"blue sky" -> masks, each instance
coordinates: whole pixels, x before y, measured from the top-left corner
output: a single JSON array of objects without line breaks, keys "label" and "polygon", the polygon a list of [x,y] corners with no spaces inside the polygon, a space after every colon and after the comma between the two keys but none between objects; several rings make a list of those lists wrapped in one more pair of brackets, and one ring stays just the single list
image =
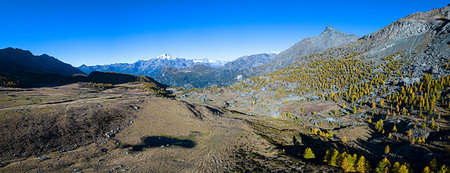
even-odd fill
[{"label": "blue sky", "polygon": [[90,65],[123,62],[132,62],[142,59],[147,59],[166,53],[179,57],[192,58],[205,58],[227,60],[231,60],[244,55],[275,51],[282,51],[304,38],[319,35],[327,25],[344,32],[356,34],[361,36],[372,33],[398,19],[415,12],[444,7],[448,2],[443,0],[401,1],[382,0],[374,1],[350,1],[322,0],[296,1],[276,0],[272,1],[260,0],[225,0],[221,1],[211,0],[200,1],[170,0],[137,0],[89,0],[0,0],[0,48],[13,47],[30,50],[35,54],[41,54],[46,53],[75,66],[86,64]]}]

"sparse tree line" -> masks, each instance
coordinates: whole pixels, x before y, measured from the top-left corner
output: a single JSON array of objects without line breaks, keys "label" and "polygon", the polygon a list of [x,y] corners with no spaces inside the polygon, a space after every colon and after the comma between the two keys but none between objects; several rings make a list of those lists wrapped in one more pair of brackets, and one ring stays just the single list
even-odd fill
[{"label": "sparse tree line", "polygon": [[[320,100],[332,101],[336,103],[344,101],[338,110],[332,110],[327,114],[342,116],[342,112],[353,117],[363,117],[362,122],[366,123],[375,131],[374,135],[399,142],[403,140],[409,141],[411,145],[416,144],[423,146],[433,143],[421,133],[419,127],[427,131],[438,132],[443,125],[447,128],[446,119],[450,113],[450,76],[443,76],[434,80],[429,73],[421,76],[420,81],[410,85],[401,82],[407,77],[412,78],[411,72],[404,72],[404,67],[412,63],[409,57],[403,51],[381,58],[381,62],[376,63],[356,52],[348,52],[343,54],[321,56],[321,54],[313,54],[290,66],[265,75],[250,78],[225,88],[248,97],[249,104],[262,107],[266,104],[296,104],[292,101],[288,102],[286,97],[297,96],[301,99],[297,102],[308,101],[314,96]],[[282,116],[296,121],[304,127],[309,129],[311,134],[329,137],[333,137],[332,131],[323,131],[318,128],[308,126],[306,121],[302,121],[301,116],[311,116],[316,119],[316,113],[306,113],[294,112],[282,112]],[[407,163],[395,162],[391,164],[386,157],[372,169],[367,168],[365,172],[369,170],[377,172],[411,172],[410,167]],[[361,172],[358,168],[358,162],[362,156],[354,157],[346,153],[341,155],[339,163],[330,160],[327,164],[333,163],[337,167],[343,168],[346,172]],[[438,166],[426,166],[422,172],[448,172],[445,165]],[[304,153],[304,159],[310,159],[315,157],[313,149],[309,148]],[[410,126],[398,126],[398,121],[414,124]],[[265,99],[255,99],[255,95],[265,95]],[[384,151],[387,156],[391,151],[387,145]],[[322,126],[321,122],[313,124],[318,127]],[[345,143],[348,139],[344,136],[341,140]],[[218,88],[211,88],[211,94]],[[335,151],[328,151],[331,156]],[[331,124],[332,128],[336,125],[340,124]],[[341,163],[346,158],[345,164]],[[446,68],[450,68],[447,62]],[[397,130],[397,126],[403,128]],[[338,152],[337,157],[342,153]],[[338,50],[332,50],[342,53]]]},{"label": "sparse tree line", "polygon": [[133,82],[127,83],[130,85],[115,85],[107,83],[99,83],[87,82],[83,82],[79,83],[80,87],[87,88],[102,90],[118,87],[128,89],[140,89],[156,95],[157,96],[162,97],[167,96],[171,96],[169,92],[163,88],[159,87],[159,86],[152,82],[148,82],[136,81],[138,82]]},{"label": "sparse tree line", "polygon": [[17,86],[19,82],[18,81],[14,81],[9,79],[6,77],[0,75],[0,86],[11,87]]},{"label": "sparse tree line", "polygon": [[[345,172],[355,172],[364,173],[368,172],[385,173],[407,173],[412,172],[410,164],[405,162],[403,163],[397,161],[393,164],[386,158],[384,158],[380,161],[378,163],[374,169],[371,168],[370,164],[363,155],[351,154],[344,151],[339,151],[336,149],[328,149],[325,153],[323,160],[324,163],[330,166],[341,168]],[[424,167],[422,173],[447,173],[448,169],[446,165],[442,164],[438,164],[437,160],[433,159],[425,168]],[[311,148],[306,148],[303,154],[303,158],[307,160],[314,159],[316,158],[314,153]],[[385,152],[389,153],[389,149],[387,145],[387,152],[385,148]]]}]

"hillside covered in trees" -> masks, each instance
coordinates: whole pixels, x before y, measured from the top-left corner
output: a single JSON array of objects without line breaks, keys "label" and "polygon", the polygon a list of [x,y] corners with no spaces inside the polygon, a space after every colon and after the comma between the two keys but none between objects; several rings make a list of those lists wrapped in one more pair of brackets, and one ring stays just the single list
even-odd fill
[{"label": "hillside covered in trees", "polygon": [[[210,87],[203,89],[195,89],[188,91],[186,95],[194,100],[211,102],[222,99],[227,107],[234,110],[275,117],[280,116],[296,123],[300,130],[294,135],[294,147],[285,153],[318,164],[325,164],[340,168],[346,172],[411,172],[446,172],[450,159],[450,138],[449,134],[450,106],[450,39],[449,6],[422,13],[412,14],[354,42],[315,53],[307,56],[299,57],[289,66],[270,73],[250,78],[226,87]],[[285,147],[293,141],[277,139],[277,135],[263,130],[260,135],[265,135],[273,144]],[[302,144],[296,143],[297,138]]]}]

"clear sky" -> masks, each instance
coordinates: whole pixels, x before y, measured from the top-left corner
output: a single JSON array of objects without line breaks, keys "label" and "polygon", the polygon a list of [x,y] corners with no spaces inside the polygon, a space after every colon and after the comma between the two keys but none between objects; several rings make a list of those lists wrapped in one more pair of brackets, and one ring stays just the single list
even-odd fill
[{"label": "clear sky", "polygon": [[275,51],[282,51],[304,38],[319,35],[326,26],[330,25],[337,30],[362,36],[373,32],[408,14],[446,6],[449,1],[441,0],[403,0],[399,1],[387,0],[365,1],[316,0],[298,1],[275,0],[271,1],[261,0],[202,0],[170,0],[8,0],[0,0],[0,48],[13,47],[29,50],[35,54],[48,54],[75,66],[83,64],[91,65],[124,62],[132,62],[142,59],[148,59],[164,53],[168,53],[177,57],[231,60],[244,55]]}]

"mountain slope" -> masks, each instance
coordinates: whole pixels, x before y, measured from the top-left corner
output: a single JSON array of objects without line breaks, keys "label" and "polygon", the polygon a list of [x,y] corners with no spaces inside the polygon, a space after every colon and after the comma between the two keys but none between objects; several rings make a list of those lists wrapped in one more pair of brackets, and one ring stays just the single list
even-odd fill
[{"label": "mountain slope", "polygon": [[240,73],[250,68],[256,67],[267,63],[271,61],[277,54],[273,53],[268,54],[264,52],[263,54],[259,54],[244,56],[237,59],[231,62],[226,63],[225,65],[217,69],[209,68],[205,66],[192,66],[196,68],[190,68],[190,67],[182,69],[170,68],[166,68],[160,71],[155,77],[158,81],[169,85],[181,87],[186,88],[199,88],[212,85],[217,85],[221,86],[233,84],[237,80],[236,76]]},{"label": "mountain slope", "polygon": [[[311,55],[299,57],[289,66],[270,73],[246,79],[228,87],[199,89],[186,94],[191,100],[212,100],[218,103],[224,100],[224,106],[240,112],[250,112],[255,115],[265,115],[296,123],[286,128],[300,135],[301,142],[294,141],[294,146],[300,146],[290,151],[305,151],[305,147],[312,149],[321,163],[323,158],[335,157],[338,153],[363,155],[367,159],[369,167],[380,169],[380,160],[389,161],[394,164],[380,170],[396,170],[405,161],[404,168],[414,172],[421,172],[432,160],[442,168],[448,163],[449,153],[445,152],[450,144],[448,133],[450,129],[449,119],[450,103],[450,5],[423,13],[419,12],[398,20],[383,28],[356,41],[336,47],[317,52]],[[272,134],[265,128],[261,128],[262,136],[266,136],[277,145],[283,144],[278,132]],[[328,166],[340,167],[335,164],[330,164],[330,159],[326,159]],[[292,134],[283,136],[289,138]],[[292,141],[287,144],[292,147]],[[269,123],[264,122],[264,127]]]},{"label": "mountain slope", "polygon": [[302,40],[276,56],[273,61],[265,65],[256,68],[250,69],[242,74],[246,77],[250,77],[255,76],[274,71],[274,70],[286,67],[294,62],[297,58],[311,54],[329,48],[339,46],[343,44],[351,42],[356,40],[360,38],[359,36],[351,34],[347,34],[340,31],[334,29],[329,26],[327,26],[323,32],[318,37],[314,37],[306,38]]},{"label": "mountain slope", "polygon": [[9,74],[13,75],[19,73],[48,73],[57,74],[65,76],[71,76],[75,74],[84,74],[83,72],[72,66],[68,64],[64,63],[60,61],[55,58],[45,54],[38,56],[33,55],[30,51],[23,50],[19,49],[9,48],[4,49],[0,49],[0,73]]},{"label": "mountain slope", "polygon": [[77,68],[88,74],[93,71],[113,72],[133,74],[136,75],[147,75],[152,77],[156,75],[158,72],[164,68],[169,67],[180,69],[197,65],[204,65],[209,66],[213,68],[217,68],[224,63],[220,61],[216,61],[205,59],[195,59],[175,58],[168,54],[164,54],[152,59],[146,60],[140,60],[136,62],[131,64],[125,63],[119,63],[107,65],[101,65],[89,66],[83,65]]},{"label": "mountain slope", "polygon": [[[408,83],[413,79],[416,81],[426,73],[430,74],[435,79],[450,74],[450,34],[449,5],[439,9],[435,9],[425,13],[419,12],[398,20],[385,27],[354,42],[317,52],[308,56],[296,57],[291,65],[273,72],[245,80],[232,86],[233,87],[246,89],[250,86],[256,91],[275,92],[282,96],[296,96],[303,99],[323,93],[333,93],[345,91],[351,85],[370,80],[382,81],[386,84],[390,82],[395,84],[401,81]],[[279,99],[284,97],[276,97],[275,100]]]}]

